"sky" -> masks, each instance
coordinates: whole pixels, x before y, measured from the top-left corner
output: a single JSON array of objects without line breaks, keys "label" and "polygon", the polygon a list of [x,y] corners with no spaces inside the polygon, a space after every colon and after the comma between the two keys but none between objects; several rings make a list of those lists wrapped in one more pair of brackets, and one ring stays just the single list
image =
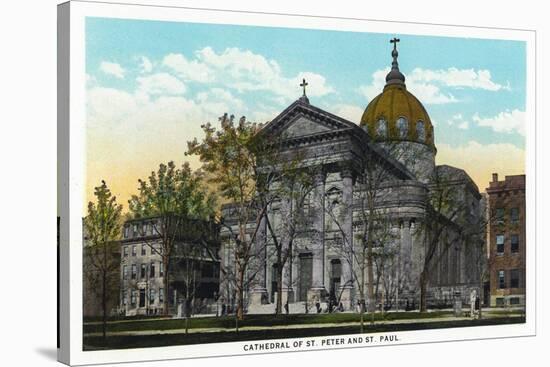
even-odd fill
[{"label": "sky", "polygon": [[308,81],[307,93],[311,104],[358,123],[368,102],[382,91],[391,62],[391,38],[397,36],[402,41],[398,44],[400,69],[406,77],[407,88],[423,103],[435,127],[436,164],[447,164],[465,169],[483,193],[495,171],[501,176],[525,173],[526,44],[518,41],[300,29],[100,18],[86,18],[87,135],[86,202],[93,200],[93,189],[104,179],[126,210],[129,197],[137,191],[137,179],[146,177],[162,162],[175,161],[177,165],[189,160],[193,168],[201,167],[196,157],[186,157],[187,141],[202,137],[200,125],[208,122],[215,123],[225,112],[257,122],[267,122],[276,116],[302,94],[300,83],[303,77]]}]

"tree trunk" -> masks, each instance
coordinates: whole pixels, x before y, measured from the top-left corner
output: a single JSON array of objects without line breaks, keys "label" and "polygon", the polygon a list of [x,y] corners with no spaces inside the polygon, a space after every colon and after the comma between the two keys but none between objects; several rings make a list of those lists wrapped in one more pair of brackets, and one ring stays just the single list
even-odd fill
[{"label": "tree trunk", "polygon": [[106,277],[105,270],[103,271],[102,288],[102,333],[104,341],[106,340],[106,333],[107,319],[107,315],[106,288]]},{"label": "tree trunk", "polygon": [[277,259],[277,292],[278,292],[277,296],[276,311],[276,315],[278,315],[282,314],[282,295],[283,283],[282,285],[283,277],[283,267],[281,263],[282,259],[280,254],[278,254]]},{"label": "tree trunk", "polygon": [[374,278],[373,261],[372,244],[372,240],[368,240],[367,259],[367,282],[368,304],[368,310],[371,314],[371,323],[374,323],[375,304],[374,295]]},{"label": "tree trunk", "polygon": [[239,272],[239,276],[237,290],[237,309],[236,311],[237,325],[236,327],[238,332],[238,320],[243,320],[244,316],[244,278],[245,274],[244,273],[244,268],[243,270],[240,266]]},{"label": "tree trunk", "polygon": [[170,294],[169,289],[169,284],[168,267],[169,269],[167,258],[165,255],[162,259],[163,263],[163,272],[164,272],[163,276],[164,296],[164,300],[163,311],[164,315],[168,315],[169,313],[169,298]]},{"label": "tree trunk", "polygon": [[186,316],[185,325],[185,334],[188,334],[189,324],[189,320]]},{"label": "tree trunk", "polygon": [[478,319],[482,319],[482,307],[485,295],[484,292],[483,278],[484,277],[480,276],[480,282],[479,307]]},{"label": "tree trunk", "polygon": [[364,333],[364,305],[363,300],[361,300],[360,307],[360,332],[363,333]]},{"label": "tree trunk", "polygon": [[106,244],[104,241],[103,246],[103,258],[102,281],[102,333],[104,341],[106,340],[107,313],[107,251]]},{"label": "tree trunk", "polygon": [[427,297],[426,293],[427,289],[427,275],[425,270],[423,270],[420,275],[420,312],[426,312],[427,310]]}]

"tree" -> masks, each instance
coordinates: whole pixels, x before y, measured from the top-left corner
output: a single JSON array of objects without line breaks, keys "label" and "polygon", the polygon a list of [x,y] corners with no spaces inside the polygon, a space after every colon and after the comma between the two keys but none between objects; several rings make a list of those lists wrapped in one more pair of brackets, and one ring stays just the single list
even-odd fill
[{"label": "tree", "polygon": [[[160,239],[146,243],[153,253],[160,255],[164,268],[163,285],[168,295],[170,285],[171,269],[174,264],[174,257],[176,253],[176,245],[183,235],[188,233],[189,222],[193,220],[208,220],[214,216],[214,209],[215,197],[206,191],[201,173],[193,173],[188,163],[184,163],[180,168],[176,168],[175,163],[171,161],[166,164],[160,164],[157,172],[153,171],[146,181],[139,179],[138,195],[133,195],[129,201],[129,209],[134,218],[156,218],[152,222],[153,232]],[[192,250],[184,250],[179,251],[180,256],[190,256]],[[164,314],[168,314],[169,303],[167,299],[164,303]],[[187,298],[186,305],[191,301]]]},{"label": "tree", "polygon": [[102,313],[102,337],[106,339],[107,307],[112,287],[114,282],[118,281],[118,276],[119,264],[115,255],[118,249],[117,241],[120,235],[122,205],[117,204],[115,195],[114,197],[104,181],[103,180],[100,186],[94,188],[94,194],[96,198],[96,203],[88,202],[88,213],[84,221],[86,235],[89,245],[85,251],[89,258],[93,270],[85,273],[86,276],[92,277],[90,284],[98,286],[91,288],[99,291],[101,299]]},{"label": "tree", "polygon": [[265,216],[267,228],[273,245],[276,261],[276,266],[277,292],[278,294],[275,313],[282,314],[282,301],[283,275],[286,264],[291,263],[293,256],[293,249],[294,241],[301,232],[305,223],[307,222],[306,213],[303,212],[304,205],[313,187],[312,174],[307,170],[298,168],[299,158],[295,157],[289,162],[280,162],[277,168],[280,174],[278,182],[265,195],[261,196],[265,200],[270,196],[280,200],[281,207],[279,212],[281,217],[280,226],[276,227],[268,215]]},{"label": "tree", "polygon": [[204,137],[200,143],[196,138],[188,143],[188,150],[186,154],[200,156],[203,170],[209,174],[209,181],[218,187],[220,193],[230,203],[227,214],[236,222],[235,228],[222,216],[219,224],[227,229],[234,244],[234,268],[227,269],[226,278],[235,285],[237,302],[236,319],[236,327],[238,331],[238,322],[244,318],[244,292],[253,281],[259,269],[252,266],[260,251],[265,250],[256,248],[258,233],[268,207],[275,197],[269,190],[281,177],[280,171],[275,168],[277,147],[272,137],[258,134],[261,126],[246,120],[243,115],[236,124],[234,115],[225,114],[219,118],[221,128],[217,129],[209,123],[202,125]]},{"label": "tree", "polygon": [[[424,259],[419,281],[420,285],[420,312],[427,312],[427,286],[430,279],[432,269],[439,263],[441,256],[436,256],[438,252],[443,255],[454,245],[462,242],[467,235],[467,228],[465,220],[465,216],[468,206],[461,194],[460,186],[465,182],[452,177],[440,167],[435,170],[430,183],[430,188],[426,205],[426,213],[423,220],[425,248]],[[451,239],[447,238],[450,231],[454,234]]]}]

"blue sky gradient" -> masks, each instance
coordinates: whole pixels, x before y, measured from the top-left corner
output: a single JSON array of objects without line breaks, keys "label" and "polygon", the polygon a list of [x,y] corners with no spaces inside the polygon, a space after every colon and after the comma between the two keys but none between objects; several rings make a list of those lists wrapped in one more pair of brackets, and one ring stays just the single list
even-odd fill
[{"label": "blue sky gradient", "polygon": [[[524,116],[526,99],[526,44],[520,41],[406,35],[228,25],[98,18],[86,18],[86,68],[88,79],[89,128],[95,132],[88,135],[89,145],[93,151],[94,142],[106,138],[108,124],[118,124],[120,136],[131,134],[133,122],[130,111],[124,115],[102,115],[100,102],[92,99],[103,92],[114,93],[132,106],[154,111],[162,99],[165,111],[170,102],[183,104],[190,103],[198,110],[202,104],[231,110],[207,111],[203,108],[194,122],[190,116],[179,125],[192,136],[205,118],[214,123],[215,117],[227,112],[246,116],[250,119],[269,120],[302,94],[299,84],[304,73],[309,73],[310,103],[358,123],[361,113],[375,94],[381,91],[380,78],[391,65],[391,38],[397,35],[401,40],[398,46],[400,68],[407,78],[407,88],[423,102],[435,126],[436,144],[444,149],[461,149],[473,144],[514,149],[511,155],[525,150]],[[186,61],[198,63],[215,71],[216,76],[207,81],[177,71],[162,61],[170,54],[183,56]],[[266,78],[274,78],[264,85],[246,73],[249,67],[255,72],[249,61],[235,67],[244,53],[248,57],[266,61]],[[163,116],[156,125],[147,127],[147,122],[140,122],[142,128],[162,129]],[[155,74],[165,74],[154,82],[143,79]],[[229,69],[236,72],[229,80],[223,76]],[[101,160],[101,156],[91,153],[89,159]],[[150,68],[143,67],[144,58],[150,63]],[[266,85],[275,84],[279,88],[270,90]],[[453,76],[453,70],[461,73],[462,77]],[[172,123],[178,116],[165,118]],[[240,88],[240,77],[247,82]],[[233,60],[221,67],[224,59]]]}]

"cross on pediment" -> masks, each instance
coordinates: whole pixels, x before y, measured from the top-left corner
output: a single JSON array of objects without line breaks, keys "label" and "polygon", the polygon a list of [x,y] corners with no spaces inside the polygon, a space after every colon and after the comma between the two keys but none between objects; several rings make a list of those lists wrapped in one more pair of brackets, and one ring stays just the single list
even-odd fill
[{"label": "cross on pediment", "polygon": [[305,77],[300,85],[303,89],[303,95],[305,98],[306,94],[306,87],[308,84],[305,79]]}]

